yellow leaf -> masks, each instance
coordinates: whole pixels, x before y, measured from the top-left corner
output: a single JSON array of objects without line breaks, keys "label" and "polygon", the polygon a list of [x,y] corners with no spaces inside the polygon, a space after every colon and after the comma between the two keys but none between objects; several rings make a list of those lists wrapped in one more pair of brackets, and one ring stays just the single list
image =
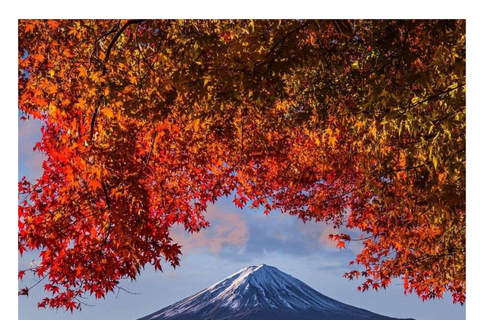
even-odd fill
[{"label": "yellow leaf", "polygon": [[113,110],[109,108],[104,108],[103,107],[102,112],[106,117],[111,118],[113,117]]},{"label": "yellow leaf", "polygon": [[193,127],[195,132],[198,132],[199,128],[200,120],[200,118],[198,118],[194,120],[193,123]]},{"label": "yellow leaf", "polygon": [[254,25],[254,20],[252,19],[250,19],[249,27],[250,26],[252,30],[252,32],[254,32],[254,28],[255,30]]},{"label": "yellow leaf", "polygon": [[51,114],[55,114],[56,108],[56,106],[52,104],[49,105],[49,110]]},{"label": "yellow leaf", "polygon": [[436,157],[432,157],[433,164],[435,169],[437,169],[438,162]]},{"label": "yellow leaf", "polygon": [[58,212],[55,212],[53,219],[54,221],[58,221],[62,216],[62,215],[61,211],[56,211]]}]

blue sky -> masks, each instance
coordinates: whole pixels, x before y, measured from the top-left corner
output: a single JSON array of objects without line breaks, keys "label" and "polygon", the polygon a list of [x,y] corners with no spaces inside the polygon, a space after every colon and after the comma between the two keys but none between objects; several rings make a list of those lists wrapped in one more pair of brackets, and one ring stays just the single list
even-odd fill
[{"label": "blue sky", "polygon": [[[175,269],[165,266],[163,273],[154,271],[150,266],[145,268],[135,282],[125,281],[121,284],[125,289],[138,294],[132,294],[122,291],[117,295],[110,293],[105,300],[87,299],[85,303],[96,305],[92,307],[83,306],[82,311],[72,314],[63,310],[37,309],[36,304],[45,294],[40,285],[31,290],[29,297],[19,297],[19,320],[50,319],[67,319],[71,320],[84,319],[135,319],[153,312],[197,292],[246,266],[264,263],[271,265],[303,281],[321,293],[348,304],[393,317],[404,318],[410,317],[419,320],[457,320],[465,319],[465,306],[454,305],[448,293],[444,299],[423,302],[415,296],[404,296],[401,280],[394,281],[387,290],[360,293],[355,289],[360,282],[348,281],[342,275],[350,269],[349,263],[361,248],[359,243],[350,244],[346,250],[339,251],[327,237],[334,230],[324,224],[311,222],[305,224],[294,217],[273,212],[267,217],[259,210],[238,209],[234,207],[230,198],[225,198],[208,208],[206,215],[212,226],[193,236],[185,233],[182,228],[175,228],[172,233],[174,239],[183,246],[180,268]],[[32,151],[35,142],[39,140],[41,123],[34,121],[20,121],[18,134],[19,178],[25,175],[31,180],[41,176],[42,155]],[[28,253],[19,259],[19,267],[23,268],[37,258],[36,253]],[[27,275],[20,287],[34,283]]]}]

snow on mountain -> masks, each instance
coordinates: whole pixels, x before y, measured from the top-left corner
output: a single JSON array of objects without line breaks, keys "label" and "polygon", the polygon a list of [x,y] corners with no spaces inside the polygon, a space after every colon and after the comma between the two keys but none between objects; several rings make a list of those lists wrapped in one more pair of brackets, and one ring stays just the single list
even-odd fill
[{"label": "snow on mountain", "polygon": [[201,291],[196,294],[138,320],[161,320],[165,319],[174,320],[222,320],[227,319],[238,320],[274,319],[278,320],[289,319],[308,320],[312,319],[333,320],[383,320],[394,319],[341,303],[318,292],[299,280],[273,267],[264,264],[257,266],[247,267]]}]

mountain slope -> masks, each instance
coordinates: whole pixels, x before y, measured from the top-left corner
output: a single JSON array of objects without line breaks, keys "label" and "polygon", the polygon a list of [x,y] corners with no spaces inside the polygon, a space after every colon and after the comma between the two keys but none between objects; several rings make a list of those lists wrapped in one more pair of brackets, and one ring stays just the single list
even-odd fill
[{"label": "mountain slope", "polygon": [[329,320],[391,320],[396,318],[383,316],[361,309],[347,305],[323,295],[299,280],[273,267],[262,264],[258,266],[252,266],[245,268],[217,283],[189,297],[138,320],[161,320],[165,319],[174,320],[255,320],[266,319],[285,320],[289,319],[306,320],[316,319]]}]

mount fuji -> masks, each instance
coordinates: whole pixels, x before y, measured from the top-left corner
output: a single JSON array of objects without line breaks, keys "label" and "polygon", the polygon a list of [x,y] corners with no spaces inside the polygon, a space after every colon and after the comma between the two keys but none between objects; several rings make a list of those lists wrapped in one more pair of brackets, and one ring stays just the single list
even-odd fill
[{"label": "mount fuji", "polygon": [[262,320],[311,320],[315,319],[328,320],[391,320],[398,319],[377,314],[345,304],[321,294],[301,281],[273,267],[263,264],[258,266],[252,266],[244,268],[221,281],[193,295],[156,312],[141,318],[137,320]]}]

